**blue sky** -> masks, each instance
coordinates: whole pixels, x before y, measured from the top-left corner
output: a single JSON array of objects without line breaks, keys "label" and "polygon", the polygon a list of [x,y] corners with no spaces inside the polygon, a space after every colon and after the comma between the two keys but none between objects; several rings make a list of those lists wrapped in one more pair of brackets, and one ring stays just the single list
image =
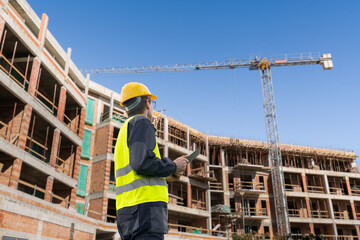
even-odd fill
[{"label": "blue sky", "polygon": [[[73,60],[79,68],[161,65],[235,59],[246,59],[254,53],[264,57],[280,54],[310,52],[331,53],[333,57],[334,69],[330,71],[323,71],[321,66],[309,66],[281,67],[272,69],[280,139],[280,142],[319,147],[354,150],[360,156],[360,100],[359,49],[360,38],[359,23],[360,1],[276,1],[196,0],[171,1],[167,0],[99,1],[52,1],[28,0],[31,6],[40,17],[44,11],[49,17],[49,29],[64,49],[71,47]],[[164,113],[196,129],[208,134],[266,141],[266,135],[259,72],[245,69],[228,70],[164,73],[91,76],[91,79],[119,93],[123,85],[131,81],[144,82],[158,98],[157,109],[167,109]]]}]

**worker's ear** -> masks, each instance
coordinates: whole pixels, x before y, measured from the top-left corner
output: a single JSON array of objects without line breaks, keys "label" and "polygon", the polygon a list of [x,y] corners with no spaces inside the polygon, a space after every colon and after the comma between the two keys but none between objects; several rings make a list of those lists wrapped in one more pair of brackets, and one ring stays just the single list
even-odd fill
[{"label": "worker's ear", "polygon": [[147,109],[150,109],[151,107],[151,100],[149,99],[147,99],[145,103]]}]

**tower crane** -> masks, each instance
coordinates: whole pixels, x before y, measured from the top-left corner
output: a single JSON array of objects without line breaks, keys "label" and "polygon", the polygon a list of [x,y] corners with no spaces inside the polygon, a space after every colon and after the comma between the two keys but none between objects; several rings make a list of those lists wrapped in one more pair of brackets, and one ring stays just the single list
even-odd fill
[{"label": "tower crane", "polygon": [[289,219],[284,177],[279,138],[275,104],[273,85],[271,73],[271,68],[283,66],[312,65],[318,64],[323,65],[323,70],[331,70],[333,66],[331,54],[309,53],[302,53],[298,54],[286,54],[277,56],[260,58],[256,56],[245,60],[239,60],[219,61],[200,63],[151,66],[125,67],[94,69],[88,69],[80,70],[85,74],[114,74],[163,72],[191,71],[196,70],[209,70],[224,69],[247,68],[250,70],[259,70],[261,79],[264,111],[267,136],[268,150],[269,151],[268,158],[271,171],[276,220],[278,233],[282,236],[289,237],[291,233]]}]

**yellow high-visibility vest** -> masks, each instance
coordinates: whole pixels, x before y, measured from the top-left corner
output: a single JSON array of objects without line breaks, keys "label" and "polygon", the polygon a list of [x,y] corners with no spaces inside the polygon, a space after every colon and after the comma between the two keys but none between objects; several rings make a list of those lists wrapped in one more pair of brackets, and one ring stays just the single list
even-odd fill
[{"label": "yellow high-visibility vest", "polygon": [[[116,143],[114,156],[115,158],[115,167],[116,189],[116,209],[118,210],[122,208],[137,205],[142,203],[162,201],[168,203],[168,186],[165,177],[148,177],[137,174],[135,170],[130,166],[129,155],[129,148],[127,144],[128,123],[134,116],[126,120],[120,130]],[[158,158],[161,158],[157,143],[153,151]]]}]

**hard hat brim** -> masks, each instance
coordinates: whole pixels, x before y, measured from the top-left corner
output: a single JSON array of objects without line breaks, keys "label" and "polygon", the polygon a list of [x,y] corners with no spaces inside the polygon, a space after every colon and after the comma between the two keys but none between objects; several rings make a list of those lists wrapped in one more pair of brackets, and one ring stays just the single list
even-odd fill
[{"label": "hard hat brim", "polygon": [[[150,100],[153,101],[157,99],[157,96],[156,96],[152,94],[147,94],[149,95],[140,95],[143,96],[150,96]],[[122,104],[128,100],[130,99],[127,99],[122,102],[120,102],[120,104],[123,108],[125,106]],[[140,96],[136,96],[134,97],[138,97]]]}]

